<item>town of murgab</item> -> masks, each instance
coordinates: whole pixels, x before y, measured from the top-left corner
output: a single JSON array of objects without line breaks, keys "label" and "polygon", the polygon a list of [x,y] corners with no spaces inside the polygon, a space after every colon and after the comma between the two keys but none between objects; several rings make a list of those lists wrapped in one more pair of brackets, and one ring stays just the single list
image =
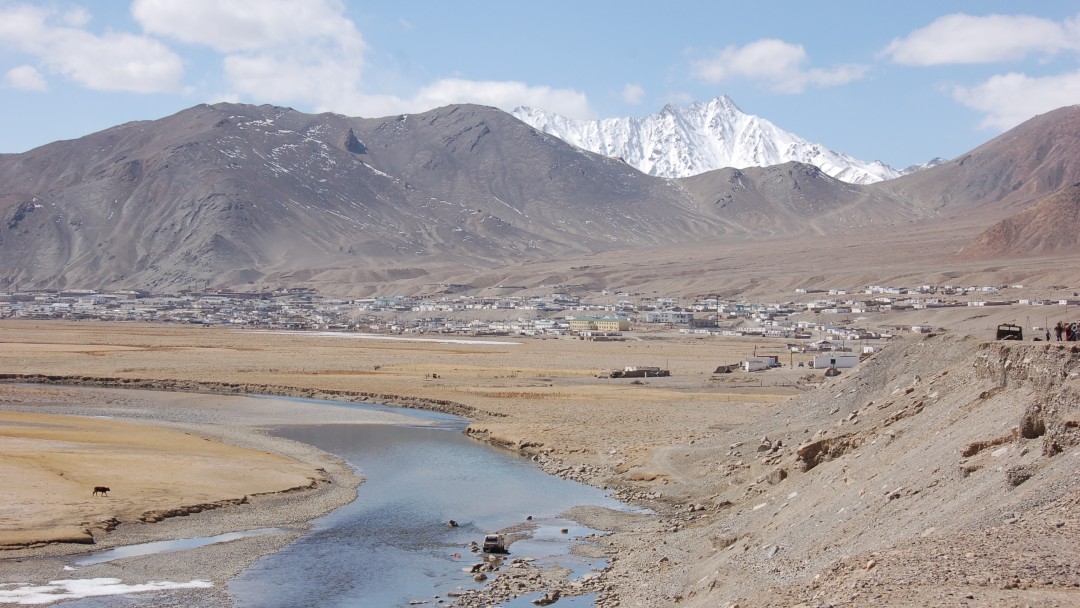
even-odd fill
[{"label": "town of murgab", "polygon": [[[209,294],[157,297],[110,293],[11,294],[3,323],[5,478],[9,483],[9,509],[34,516],[8,517],[0,530],[9,580],[32,584],[64,576],[25,557],[79,552],[135,542],[301,522],[355,497],[356,474],[321,453],[285,445],[254,430],[286,416],[320,424],[332,416],[310,410],[281,413],[264,404],[227,403],[210,395],[278,394],[436,409],[469,417],[469,435],[510,448],[551,473],[609,489],[621,501],[648,508],[650,515],[584,509],[574,517],[605,533],[585,545],[610,564],[595,575],[573,582],[535,566],[505,569],[487,586],[445,598],[455,606],[492,606],[529,593],[592,594],[598,606],[736,605],[751,606],[873,605],[886,596],[896,605],[1070,605],[1080,588],[1073,546],[1077,528],[1076,466],[1080,433],[1075,395],[1080,359],[1068,341],[1044,340],[1047,327],[1070,316],[1071,298],[1049,301],[1017,285],[969,288],[869,288],[843,293],[798,293],[788,302],[731,304],[642,298],[629,292],[591,294],[614,305],[584,304],[590,297],[482,298],[476,310],[499,310],[515,319],[466,322],[469,297],[439,302],[408,298],[373,298],[349,303],[300,292],[248,297]],[[216,582],[209,588],[171,590],[188,605],[217,605],[225,582],[261,554],[288,543],[296,533],[240,540],[228,559],[197,548],[184,557],[144,557],[140,575],[119,566],[126,579],[160,576]],[[212,488],[203,469],[177,469],[168,476],[172,492],[149,491],[160,483],[137,474],[148,452],[122,426],[168,422],[174,436],[152,437],[178,458],[203,456],[200,435],[239,447],[218,456]],[[62,425],[69,452],[27,453],[23,442]],[[1034,316],[1023,340],[994,340],[995,326]],[[94,500],[86,490],[102,479],[113,480],[113,500]],[[529,324],[516,318],[548,307],[565,309]],[[290,457],[276,462],[241,450],[250,445]],[[74,386],[93,386],[108,392],[84,402]],[[107,456],[111,470],[104,474],[89,464]],[[911,323],[930,309],[937,323]],[[234,466],[248,470],[242,478],[228,479]],[[664,375],[624,372],[662,368]],[[605,317],[619,323],[598,331]],[[59,424],[56,414],[80,415]],[[53,498],[42,504],[42,483]],[[454,338],[480,342],[464,348]]]},{"label": "town of murgab", "polygon": [[[521,527],[490,531],[511,540],[507,559],[470,562],[470,546],[444,548],[456,584],[410,603],[469,607],[586,602],[600,607],[739,606],[1074,606],[1080,603],[1080,347],[1080,284],[1076,282],[1080,108],[1065,108],[1034,119],[958,159],[870,186],[839,183],[808,164],[716,171],[688,178],[657,178],[543,136],[495,109],[464,105],[376,120],[304,114],[283,108],[221,104],[0,158],[1,204],[0,385],[0,573],[0,601],[211,607],[236,604],[230,589],[257,561],[307,537],[317,517],[366,500],[361,472],[337,456],[272,433],[277,427],[392,424],[396,413],[324,403],[386,405],[460,415],[468,437],[528,460],[547,473],[603,489],[627,509],[580,506],[558,515],[594,531],[575,539],[574,554],[599,565],[582,574],[515,552]],[[95,562],[72,561],[154,541],[219,537],[228,540]]]}]

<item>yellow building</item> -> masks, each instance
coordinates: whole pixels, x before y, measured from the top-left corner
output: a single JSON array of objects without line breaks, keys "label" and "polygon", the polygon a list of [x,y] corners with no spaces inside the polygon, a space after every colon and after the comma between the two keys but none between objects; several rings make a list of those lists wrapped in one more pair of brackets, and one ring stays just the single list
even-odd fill
[{"label": "yellow building", "polygon": [[598,331],[611,332],[615,332],[628,331],[630,328],[630,321],[624,318],[611,316],[601,318],[596,321],[596,328]]},{"label": "yellow building", "polygon": [[626,331],[630,331],[630,322],[625,318],[613,316],[598,317],[583,317],[571,319],[569,323],[571,332],[581,332],[594,331],[612,333]]},{"label": "yellow building", "polygon": [[569,320],[569,327],[572,332],[592,331],[596,330],[596,319],[592,317],[582,317],[580,318],[576,318]]}]

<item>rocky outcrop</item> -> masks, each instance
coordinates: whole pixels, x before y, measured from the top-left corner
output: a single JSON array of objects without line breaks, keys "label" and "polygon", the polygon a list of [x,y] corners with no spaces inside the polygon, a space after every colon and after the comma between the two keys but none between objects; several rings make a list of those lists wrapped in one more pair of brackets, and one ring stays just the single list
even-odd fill
[{"label": "rocky outcrop", "polygon": [[367,148],[363,143],[356,135],[353,129],[349,128],[344,140],[344,146],[347,151],[356,154],[367,154]]}]

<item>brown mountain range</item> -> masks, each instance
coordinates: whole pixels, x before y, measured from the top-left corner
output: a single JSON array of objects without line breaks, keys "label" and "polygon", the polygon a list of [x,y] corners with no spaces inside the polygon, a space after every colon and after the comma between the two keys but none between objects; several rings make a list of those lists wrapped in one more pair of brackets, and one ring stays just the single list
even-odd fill
[{"label": "brown mountain range", "polygon": [[1080,106],[1068,106],[1035,117],[963,155],[934,167],[880,184],[882,189],[940,215],[963,215],[979,212],[1012,213],[1052,192],[1080,181]]},{"label": "brown mountain range", "polygon": [[1080,182],[1051,193],[1022,211],[995,224],[978,236],[957,254],[962,258],[983,258],[1016,255],[1035,255],[1056,254],[1080,250]]},{"label": "brown mountain range", "polygon": [[[773,256],[799,239],[808,250],[870,235],[878,244],[898,234],[946,234],[951,252],[991,224],[1080,178],[1077,140],[1080,136],[1080,107],[1065,108],[1036,118],[957,159],[917,174],[873,186],[855,186],[829,178],[814,167],[792,163],[769,168],[725,169],[677,181],[645,175],[619,161],[583,151],[533,129],[499,110],[478,106],[451,106],[420,114],[371,119],[305,114],[277,106],[201,105],[160,120],[129,123],[75,140],[56,142],[22,154],[0,156],[0,286],[26,288],[134,288],[173,291],[198,284],[239,289],[304,284],[339,293],[356,293],[361,285],[398,285],[407,290],[431,281],[497,282],[509,273],[603,284],[614,274],[597,270],[596,264],[618,266],[639,255],[656,264],[697,256],[719,273],[721,260],[758,242]],[[609,280],[639,281],[635,267]],[[1008,248],[1010,256],[1029,252],[1025,240]],[[964,255],[996,255],[993,250],[968,247]],[[1044,241],[1037,252],[1057,246]]]}]

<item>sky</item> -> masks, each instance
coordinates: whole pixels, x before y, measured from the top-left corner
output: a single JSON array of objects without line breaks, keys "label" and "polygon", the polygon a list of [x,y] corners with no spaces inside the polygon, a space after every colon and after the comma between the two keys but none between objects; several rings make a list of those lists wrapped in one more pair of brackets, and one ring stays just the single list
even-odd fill
[{"label": "sky", "polygon": [[371,118],[420,112],[455,103],[479,103],[507,110],[527,105],[579,120],[650,115],[670,104],[682,106],[727,95],[742,109],[810,141],[864,160],[881,160],[899,169],[937,157],[955,158],[1039,113],[1080,102],[1080,4],[1076,0],[867,2],[861,1],[736,3],[719,0],[657,2],[590,0],[513,3],[477,0],[388,2],[348,0],[0,0],[0,153],[18,153],[57,140],[72,139],[130,121],[159,119],[200,103],[235,102],[287,106],[303,112],[329,112]]}]

